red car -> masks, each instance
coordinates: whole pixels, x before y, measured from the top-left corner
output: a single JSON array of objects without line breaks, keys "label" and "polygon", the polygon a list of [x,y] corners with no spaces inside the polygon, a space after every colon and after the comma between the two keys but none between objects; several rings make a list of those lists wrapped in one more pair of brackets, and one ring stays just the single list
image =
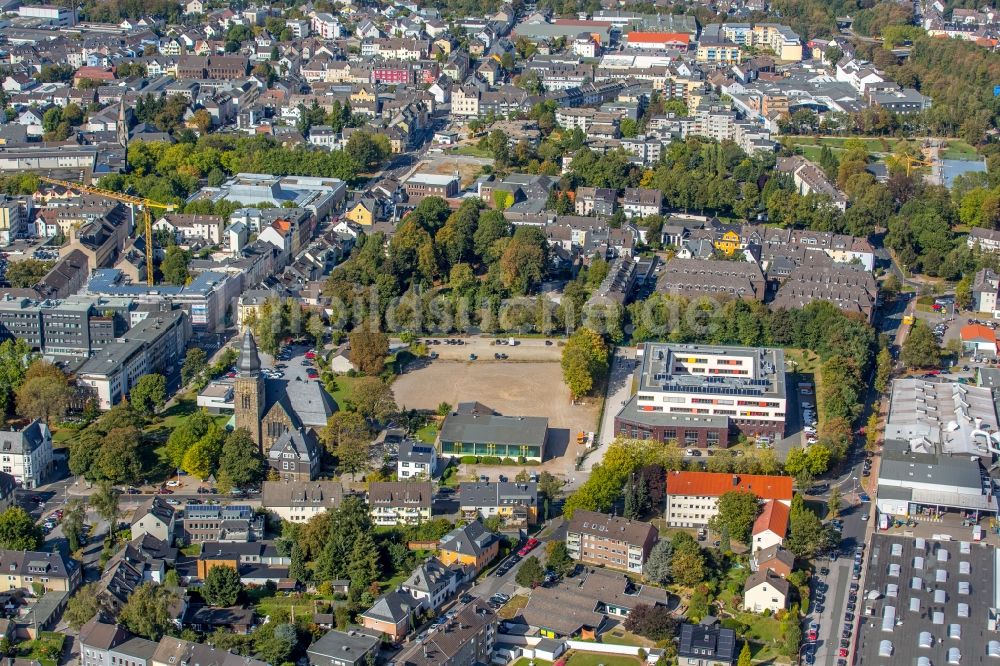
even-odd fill
[{"label": "red car", "polygon": [[530,552],[536,547],[538,546],[539,542],[536,538],[529,538],[525,545],[517,553],[522,557],[526,556]]},{"label": "red car", "polygon": [[818,636],[816,631],[814,630],[810,630],[807,634],[807,638],[809,641],[813,641],[817,640]]},{"label": "red car", "polygon": [[315,358],[315,352],[310,350],[305,353],[305,358],[311,360]]},{"label": "red car", "polygon": [[848,655],[848,649],[846,648],[840,648],[838,652],[838,656],[841,657],[847,657]]}]

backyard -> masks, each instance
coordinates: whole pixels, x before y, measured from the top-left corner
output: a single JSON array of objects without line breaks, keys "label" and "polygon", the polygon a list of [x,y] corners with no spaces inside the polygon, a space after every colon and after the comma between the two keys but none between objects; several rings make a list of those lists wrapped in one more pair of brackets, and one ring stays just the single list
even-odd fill
[{"label": "backyard", "polygon": [[55,632],[41,632],[38,639],[22,643],[17,646],[17,658],[38,662],[43,666],[55,666],[60,660],[66,636]]}]

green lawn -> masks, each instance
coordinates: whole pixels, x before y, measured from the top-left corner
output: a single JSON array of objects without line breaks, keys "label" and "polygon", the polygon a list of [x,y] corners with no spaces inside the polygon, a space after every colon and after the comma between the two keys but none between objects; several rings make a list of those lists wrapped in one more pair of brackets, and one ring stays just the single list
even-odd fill
[{"label": "green lawn", "polygon": [[439,428],[437,422],[432,421],[416,431],[416,438],[420,441],[429,444],[435,444]]},{"label": "green lawn", "polygon": [[960,139],[949,139],[947,143],[947,148],[943,151],[942,156],[945,159],[962,160],[978,160],[979,157],[974,147]]},{"label": "green lawn", "polygon": [[513,618],[520,614],[521,610],[527,605],[529,598],[527,595],[515,595],[511,600],[500,609],[497,614],[502,619],[508,620]]},{"label": "green lawn", "polygon": [[474,157],[491,158],[492,154],[488,150],[483,150],[474,145],[467,145],[454,148],[449,151],[452,154],[469,156]]},{"label": "green lawn", "polygon": [[633,646],[647,648],[654,646],[654,642],[630,632],[619,626],[599,636],[602,643],[620,645]]},{"label": "green lawn", "polygon": [[340,408],[343,409],[343,405],[351,400],[353,395],[354,386],[362,377],[359,376],[353,377],[346,375],[336,375],[336,389],[331,395],[337,403]]},{"label": "green lawn", "polygon": [[513,666],[530,666],[534,663],[534,666],[551,666],[551,662],[539,659],[530,659],[522,657],[513,663]]},{"label": "green lawn", "polygon": [[54,632],[41,632],[38,639],[23,643],[17,646],[18,657],[26,659],[38,661],[44,666],[55,666],[59,663],[66,635]]}]

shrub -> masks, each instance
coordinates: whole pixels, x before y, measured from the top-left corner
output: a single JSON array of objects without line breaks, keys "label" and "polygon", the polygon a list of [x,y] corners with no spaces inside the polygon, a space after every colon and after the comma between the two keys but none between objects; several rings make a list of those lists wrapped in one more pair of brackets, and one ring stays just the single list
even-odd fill
[{"label": "shrub", "polygon": [[494,456],[485,456],[481,458],[481,464],[492,465],[497,465],[501,464],[501,458]]},{"label": "shrub", "polygon": [[468,456],[462,456],[460,460],[464,464],[477,464],[479,461],[479,457],[472,455]]}]

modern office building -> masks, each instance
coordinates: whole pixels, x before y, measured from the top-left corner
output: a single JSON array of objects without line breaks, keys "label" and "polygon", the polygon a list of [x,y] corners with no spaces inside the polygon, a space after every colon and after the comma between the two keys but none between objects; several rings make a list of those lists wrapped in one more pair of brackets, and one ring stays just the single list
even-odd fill
[{"label": "modern office building", "polygon": [[687,447],[727,446],[729,433],[738,432],[750,436],[764,435],[779,438],[784,434],[786,399],[783,349],[646,343],[636,349],[638,390],[615,417],[615,432],[626,437],[672,441]]}]

